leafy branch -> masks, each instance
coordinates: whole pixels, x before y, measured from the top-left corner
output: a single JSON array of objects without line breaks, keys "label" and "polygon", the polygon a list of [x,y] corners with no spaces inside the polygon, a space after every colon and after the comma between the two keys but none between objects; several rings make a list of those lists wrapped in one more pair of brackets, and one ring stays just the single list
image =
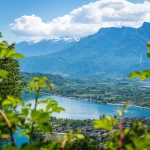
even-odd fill
[{"label": "leafy branch", "polygon": [[0,109],[0,114],[5,122],[9,130],[10,134],[11,143],[14,147],[16,145],[15,142],[13,132],[12,126],[10,122],[5,113],[1,110]]}]

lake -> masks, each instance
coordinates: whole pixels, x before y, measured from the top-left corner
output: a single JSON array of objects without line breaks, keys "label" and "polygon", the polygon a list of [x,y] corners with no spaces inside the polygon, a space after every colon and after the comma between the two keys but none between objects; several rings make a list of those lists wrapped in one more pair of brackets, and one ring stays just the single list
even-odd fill
[{"label": "lake", "polygon": [[[42,99],[46,99],[44,98],[50,97],[58,102],[59,106],[65,108],[65,111],[57,114],[56,113],[52,115],[58,118],[78,119],[84,120],[85,119],[96,119],[104,115],[111,115],[117,116],[117,110],[122,109],[122,106],[120,105],[110,105],[96,102],[84,100],[78,100],[64,97],[58,96],[44,96],[40,98]],[[150,111],[149,109],[145,109],[138,107],[130,106],[126,112],[125,113],[125,117],[150,117]],[[27,103],[31,102],[33,106],[34,104],[34,100],[30,99],[32,100],[27,101]],[[37,106],[40,108],[44,108],[46,106],[42,105]]]}]

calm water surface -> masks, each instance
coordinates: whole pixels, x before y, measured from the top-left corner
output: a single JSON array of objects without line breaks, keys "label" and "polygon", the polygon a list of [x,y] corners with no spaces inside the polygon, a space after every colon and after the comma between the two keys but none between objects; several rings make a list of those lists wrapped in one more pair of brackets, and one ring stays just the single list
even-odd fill
[{"label": "calm water surface", "polygon": [[[113,115],[117,115],[117,110],[121,109],[123,107],[121,106],[112,105],[108,105],[96,102],[93,102],[85,100],[78,100],[64,97],[56,96],[49,96],[53,99],[56,100],[61,107],[65,108],[65,111],[57,114],[54,114],[52,115],[58,118],[62,118],[77,119],[83,119],[81,120],[88,119],[96,119],[103,115],[108,115],[112,114]],[[125,115],[125,117],[150,117],[150,110],[137,107],[131,106],[130,106],[126,112]],[[42,105],[39,105],[39,108],[43,108],[46,106]],[[33,100],[29,100],[30,103],[34,104],[34,102]],[[48,97],[43,97],[40,99],[44,99]]]}]

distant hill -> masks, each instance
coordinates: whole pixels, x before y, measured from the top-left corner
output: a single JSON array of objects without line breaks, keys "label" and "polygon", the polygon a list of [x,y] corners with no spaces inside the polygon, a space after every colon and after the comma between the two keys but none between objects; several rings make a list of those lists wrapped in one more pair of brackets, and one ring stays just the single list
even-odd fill
[{"label": "distant hill", "polygon": [[[150,63],[147,58],[147,53],[146,42],[150,40],[150,23],[144,23],[140,28],[136,29],[127,27],[115,28],[104,28],[99,30],[99,32],[93,35],[86,37],[75,43],[71,46],[61,51],[51,54],[44,56],[31,57],[24,59],[21,63],[21,67],[22,71],[29,72],[53,73],[56,74],[79,75],[88,75],[105,73],[110,74],[108,73],[119,74],[128,74],[132,71],[141,69],[150,68]],[[47,49],[43,49],[44,52]]]},{"label": "distant hill", "polygon": [[27,57],[36,56],[45,55],[53,53],[58,52],[67,48],[71,47],[75,42],[71,41],[59,40],[43,40],[35,43],[33,42],[21,42],[16,44],[16,48],[18,52],[23,54]]},{"label": "distant hill", "polygon": [[32,78],[37,77],[43,77],[43,76],[47,77],[48,80],[55,84],[55,86],[64,86],[69,84],[73,82],[73,80],[69,78],[64,77],[56,74],[55,75],[53,74],[49,74],[35,73],[23,73],[23,80],[25,83],[32,79]]}]

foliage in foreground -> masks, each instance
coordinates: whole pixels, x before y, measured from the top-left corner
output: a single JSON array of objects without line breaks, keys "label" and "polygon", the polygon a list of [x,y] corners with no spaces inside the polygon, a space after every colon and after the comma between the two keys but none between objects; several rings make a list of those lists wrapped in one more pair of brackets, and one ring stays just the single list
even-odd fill
[{"label": "foliage in foreground", "polygon": [[[41,90],[45,88],[49,88],[50,90],[54,90],[54,85],[44,77],[39,78],[37,77],[33,78],[32,80],[28,82],[28,86],[27,88],[29,92],[35,92],[35,100],[34,105],[30,104],[31,103],[25,104],[20,98],[14,97],[20,95],[18,94],[21,90],[21,81],[18,61],[16,59],[24,57],[20,54],[16,53],[15,48],[14,50],[14,45],[9,45],[6,41],[0,42],[0,82],[1,86],[0,91],[1,89],[0,110],[0,145],[1,149],[13,150],[22,149],[38,149],[42,150],[51,149],[64,149],[67,143],[73,141],[77,139],[83,139],[83,136],[80,134],[74,134],[71,132],[67,135],[59,142],[44,142],[44,137],[42,141],[36,139],[34,135],[36,134],[39,135],[41,134],[43,138],[47,133],[52,133],[52,126],[50,121],[52,112],[58,113],[65,110],[63,108],[58,106],[58,103],[50,98],[47,98],[43,100],[39,100],[39,94]],[[14,135],[19,129],[20,131],[19,136],[25,136],[29,139],[29,143],[27,143],[19,148],[17,147]],[[40,104],[44,105],[44,109],[36,107]],[[17,92],[17,87],[19,89]]]},{"label": "foliage in foreground", "polygon": [[97,141],[91,140],[88,136],[84,136],[86,137],[82,140],[77,140],[76,142],[72,142],[71,144],[71,142],[68,144],[67,144],[65,149],[68,150],[98,150],[99,148],[99,143]]},{"label": "foliage in foreground", "polygon": [[131,127],[128,127],[128,128],[124,126],[124,120],[123,118],[124,114],[128,107],[128,104],[125,104],[123,110],[119,110],[118,112],[119,118],[120,116],[119,120],[110,116],[108,116],[101,120],[98,120],[94,121],[94,127],[97,129],[104,129],[110,132],[107,134],[109,135],[109,139],[104,141],[103,145],[104,144],[102,149],[107,150],[149,150],[150,148],[150,128],[142,123],[143,122],[138,122],[132,123]]}]

